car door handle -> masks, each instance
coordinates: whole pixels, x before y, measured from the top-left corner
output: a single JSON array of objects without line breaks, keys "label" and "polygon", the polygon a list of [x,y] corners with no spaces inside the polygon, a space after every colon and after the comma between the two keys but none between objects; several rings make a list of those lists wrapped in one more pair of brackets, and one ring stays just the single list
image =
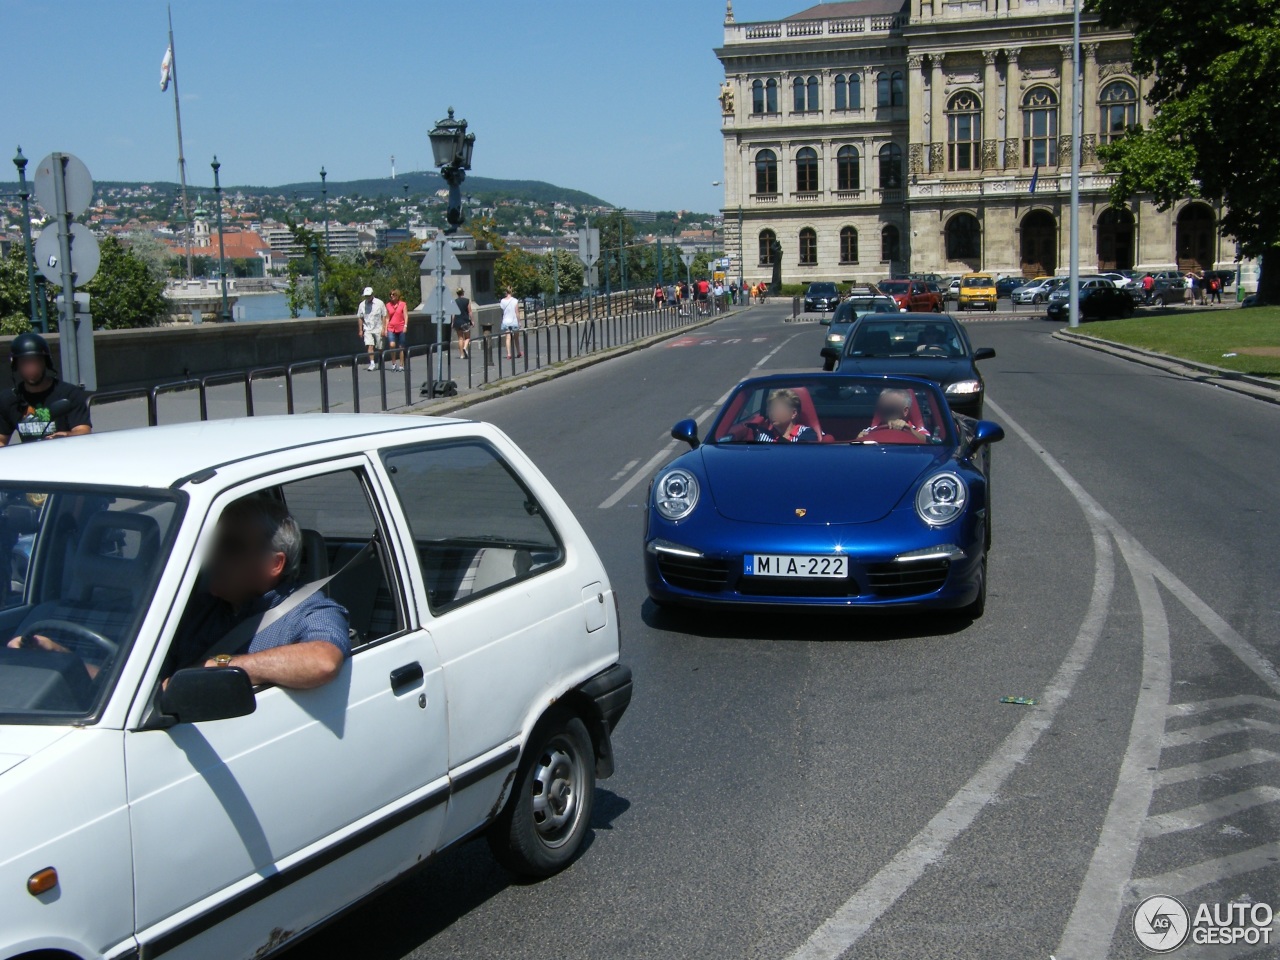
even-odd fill
[{"label": "car door handle", "polygon": [[416,662],[393,669],[390,674],[390,685],[393,693],[398,693],[406,687],[417,684],[423,680],[424,672],[420,663]]}]

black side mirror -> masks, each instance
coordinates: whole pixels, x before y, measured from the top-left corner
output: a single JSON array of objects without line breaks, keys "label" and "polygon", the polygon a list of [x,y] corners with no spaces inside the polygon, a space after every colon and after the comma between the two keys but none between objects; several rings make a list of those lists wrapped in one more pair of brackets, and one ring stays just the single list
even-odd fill
[{"label": "black side mirror", "polygon": [[821,358],[832,360],[840,360],[840,352],[839,348],[828,346],[824,346],[820,352]]},{"label": "black side mirror", "polygon": [[996,352],[994,348],[987,347],[975,348],[974,357],[975,362],[983,360],[995,358],[996,356]]},{"label": "black side mirror", "polygon": [[246,671],[237,667],[221,667],[213,668],[195,667],[179,670],[171,676],[161,694],[159,702],[160,711],[178,723],[193,723],[232,718],[252,714],[257,707],[251,682]]},{"label": "black side mirror", "polygon": [[693,449],[699,448],[700,443],[697,424],[694,419],[684,419],[674,425],[671,431],[671,438],[687,443]]},{"label": "black side mirror", "polygon": [[981,420],[976,423],[973,435],[967,446],[966,458],[971,457],[984,446],[1003,440],[1005,436],[1005,432],[1001,426],[993,421]]}]

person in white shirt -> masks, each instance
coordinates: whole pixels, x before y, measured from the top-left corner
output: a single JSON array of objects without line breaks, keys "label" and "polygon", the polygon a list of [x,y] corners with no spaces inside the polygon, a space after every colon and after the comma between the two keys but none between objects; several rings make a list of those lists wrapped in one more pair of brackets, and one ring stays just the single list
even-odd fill
[{"label": "person in white shirt", "polygon": [[515,297],[512,289],[507,287],[504,298],[500,302],[502,317],[500,327],[507,358],[523,357],[523,353],[519,349],[519,338],[518,333],[520,328],[519,311],[519,302]]},{"label": "person in white shirt", "polygon": [[363,298],[357,310],[358,324],[358,336],[362,337],[367,349],[369,363],[368,370],[377,370],[376,351],[385,335],[388,316],[386,306],[380,299],[376,298],[372,287],[365,287],[362,294]]}]

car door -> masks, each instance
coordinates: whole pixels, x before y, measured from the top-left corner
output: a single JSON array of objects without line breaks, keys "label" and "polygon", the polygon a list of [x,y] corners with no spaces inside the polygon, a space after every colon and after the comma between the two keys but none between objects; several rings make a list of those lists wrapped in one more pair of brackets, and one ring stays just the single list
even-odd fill
[{"label": "car door", "polygon": [[[347,589],[354,649],[336,680],[313,690],[258,688],[254,713],[230,719],[168,726],[143,723],[126,734],[125,750],[136,879],[136,923],[143,956],[238,958],[254,956],[312,925],[432,853],[438,839],[448,798],[446,708],[440,663],[429,635],[417,625],[414,604],[404,594],[404,563],[362,456],[291,472],[228,491],[216,500],[199,538],[205,549],[212,541],[214,519],[231,501],[246,495],[281,497],[302,528],[304,581],[342,569],[326,589],[335,599]],[[372,555],[343,570],[353,546],[377,538]],[[186,596],[199,588],[199,570],[194,562],[185,582]],[[178,604],[166,629],[171,637],[185,604]],[[365,595],[375,598],[367,610],[358,600]],[[157,680],[171,667],[153,668]]]},{"label": "car door", "polygon": [[519,758],[520,735],[531,717],[543,712],[585,669],[600,670],[616,655],[606,625],[615,614],[613,600],[593,553],[568,549],[543,504],[555,494],[547,487],[542,498],[497,447],[481,437],[384,450],[383,463],[411,530],[423,591],[432,612],[430,630],[441,657],[449,706],[451,797],[442,843],[464,835],[494,816]]}]

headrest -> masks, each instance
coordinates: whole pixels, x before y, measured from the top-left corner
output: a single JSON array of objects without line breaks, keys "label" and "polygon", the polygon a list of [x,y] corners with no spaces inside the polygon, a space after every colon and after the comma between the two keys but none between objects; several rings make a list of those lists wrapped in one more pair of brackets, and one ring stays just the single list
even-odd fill
[{"label": "headrest", "polygon": [[81,602],[94,602],[100,589],[109,591],[128,602],[140,603],[159,549],[160,529],[157,520],[145,514],[107,511],[94,514],[88,520],[79,541],[69,574],[69,598]]}]

